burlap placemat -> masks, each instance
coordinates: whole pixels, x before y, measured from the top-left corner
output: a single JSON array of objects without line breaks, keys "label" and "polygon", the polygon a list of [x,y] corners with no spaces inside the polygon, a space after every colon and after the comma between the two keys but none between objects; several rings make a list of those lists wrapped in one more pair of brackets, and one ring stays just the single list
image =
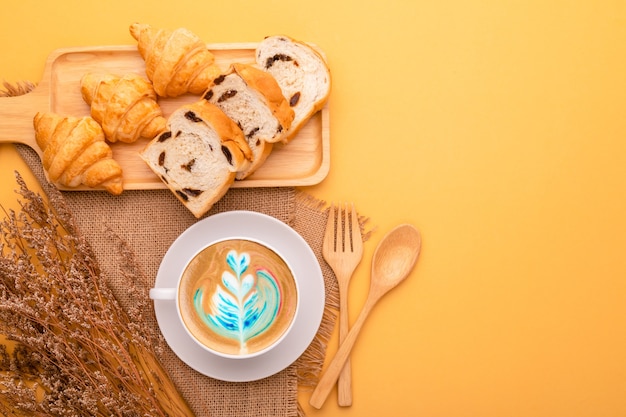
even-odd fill
[{"label": "burlap placemat", "polygon": [[[243,383],[224,382],[207,377],[191,369],[164,344],[161,362],[197,416],[240,416],[296,416],[304,414],[297,400],[298,389],[313,386],[319,377],[326,350],[326,343],[334,325],[338,303],[338,288],[333,274],[321,256],[321,246],[327,215],[324,203],[294,188],[273,188],[232,189],[211,210],[207,215],[230,210],[251,210],[271,215],[293,227],[309,244],[320,262],[325,281],[326,293],[326,308],[320,331],[305,353],[295,363],[279,373],[261,380]],[[63,192],[64,197],[81,230],[92,246],[102,270],[122,305],[131,306],[135,301],[128,296],[127,285],[119,269],[124,260],[120,256],[117,237],[131,249],[146,278],[141,293],[147,298],[147,291],[153,284],[160,262],[170,245],[187,228],[197,221],[174,197],[168,190],[124,191],[121,196],[112,196],[105,192]],[[51,185],[47,183],[38,155],[27,146],[16,145],[19,152],[40,182],[45,192],[49,192]],[[152,311],[151,325],[158,327]]]}]

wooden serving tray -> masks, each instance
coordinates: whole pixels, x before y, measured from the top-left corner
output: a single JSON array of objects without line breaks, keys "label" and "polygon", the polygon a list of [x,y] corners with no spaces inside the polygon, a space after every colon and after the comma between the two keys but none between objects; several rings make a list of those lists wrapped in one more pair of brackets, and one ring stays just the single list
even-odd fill
[{"label": "wooden serving tray", "polygon": [[[145,76],[145,65],[135,46],[97,46],[99,47],[65,48],[54,51],[47,59],[42,80],[33,91],[24,96],[0,98],[0,142],[23,143],[33,148],[41,157],[42,153],[35,141],[33,118],[37,112],[53,112],[61,115],[82,116],[89,115],[90,109],[81,97],[80,80],[85,73],[94,71],[118,74],[135,73]],[[234,182],[233,187],[305,186],[320,183],[326,176],[329,169],[329,113],[327,104],[321,111],[314,115],[291,142],[285,145],[276,144],[272,153],[261,167],[247,179]],[[111,143],[114,157],[123,168],[125,189],[161,189],[166,187],[139,156],[139,151],[145,147],[149,140],[141,139],[133,144]],[[233,62],[253,63],[256,43],[231,44],[211,44],[207,45],[215,56],[217,64],[225,70]],[[159,100],[164,116],[168,116],[181,105],[199,100],[200,96],[186,95],[180,97]],[[64,188],[64,190],[93,190],[85,187]]]}]

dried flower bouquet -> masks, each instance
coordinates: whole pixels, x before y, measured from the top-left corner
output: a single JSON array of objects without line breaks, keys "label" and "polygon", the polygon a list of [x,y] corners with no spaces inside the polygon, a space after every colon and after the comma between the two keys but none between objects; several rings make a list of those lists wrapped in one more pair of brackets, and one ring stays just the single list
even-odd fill
[{"label": "dried flower bouquet", "polygon": [[[2,209],[6,217],[0,224],[0,331],[11,343],[0,348],[0,414],[7,416],[193,416],[192,412],[158,361],[155,347],[158,335],[150,332],[151,326],[145,325],[145,303],[127,311],[120,306],[102,275],[90,246],[81,236],[60,194],[52,192],[47,201],[40,195],[29,190],[20,175],[16,173],[22,209],[19,213]],[[137,272],[127,268],[121,272],[135,280]],[[124,256],[133,258],[128,251]]]}]

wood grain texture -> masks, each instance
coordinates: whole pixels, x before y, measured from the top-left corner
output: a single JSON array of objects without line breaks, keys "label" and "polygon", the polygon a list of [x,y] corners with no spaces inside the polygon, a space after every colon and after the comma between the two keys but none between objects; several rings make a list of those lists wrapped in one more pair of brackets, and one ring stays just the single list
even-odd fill
[{"label": "wood grain texture", "polygon": [[[0,98],[0,142],[24,143],[41,155],[41,151],[36,144],[34,135],[33,118],[37,112],[53,112],[63,115],[81,116],[89,115],[89,106],[83,101],[80,91],[80,80],[85,73],[94,71],[118,74],[135,73],[145,76],[145,65],[135,46],[123,46],[65,48],[54,51],[47,59],[42,79],[34,90],[24,96]],[[234,187],[304,186],[317,184],[325,178],[329,169],[329,111],[327,103],[322,110],[313,116],[288,145],[276,144],[272,153],[263,165],[253,174],[244,180],[235,182]],[[124,171],[124,188],[128,190],[135,189],[162,189],[166,187],[138,155],[149,141],[142,139],[132,144],[118,143],[111,144],[114,156]],[[253,63],[256,43],[238,43],[234,44],[209,44],[208,48],[214,53],[218,65],[224,69],[234,62]],[[168,116],[181,105],[198,100],[199,96],[185,95],[180,97],[159,100],[164,116]],[[91,190],[84,186],[71,190]]]}]

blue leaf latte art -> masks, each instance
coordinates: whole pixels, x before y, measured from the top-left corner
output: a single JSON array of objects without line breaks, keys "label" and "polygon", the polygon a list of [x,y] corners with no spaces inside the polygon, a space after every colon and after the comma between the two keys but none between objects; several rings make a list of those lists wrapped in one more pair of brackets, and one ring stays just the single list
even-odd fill
[{"label": "blue leaf latte art", "polygon": [[[267,270],[260,268],[254,271],[247,271],[250,264],[250,255],[245,252],[239,253],[233,249],[227,253],[226,261],[230,270],[223,271],[221,278],[221,285],[217,286],[213,294],[206,294],[202,287],[197,289],[193,301],[195,310],[205,325],[221,336],[238,341],[240,348],[240,353],[247,353],[246,342],[267,330],[275,321],[281,306],[281,288],[273,275]],[[211,297],[208,311],[203,310],[204,300],[206,296]]]}]

